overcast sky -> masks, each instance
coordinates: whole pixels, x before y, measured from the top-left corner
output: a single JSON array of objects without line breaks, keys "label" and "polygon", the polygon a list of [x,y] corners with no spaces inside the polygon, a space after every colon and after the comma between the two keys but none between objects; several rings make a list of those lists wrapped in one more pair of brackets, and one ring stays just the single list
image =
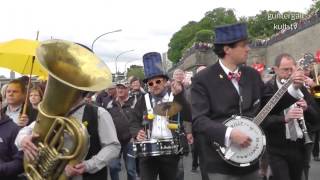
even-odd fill
[{"label": "overcast sky", "polygon": [[[94,46],[94,50],[100,58],[104,60],[113,73],[115,70],[115,58],[122,52],[134,49],[134,51],[119,56],[118,61],[118,67],[120,71],[124,71],[125,67],[134,64],[142,64],[142,55],[148,52],[155,51],[162,53],[168,51],[168,44],[173,34],[190,21],[198,21],[203,18],[205,13],[218,7],[233,8],[238,18],[239,16],[253,16],[261,10],[277,10],[281,12],[289,10],[301,12],[305,13],[312,3],[312,0],[202,0],[126,0],[1,0],[0,19],[1,24],[0,33],[0,42],[6,41],[17,38],[35,39],[37,30],[40,30],[39,40],[46,40],[52,38],[63,39],[82,43],[91,47],[93,40],[101,34],[119,29],[123,31],[106,35],[97,40]],[[5,71],[0,71],[2,75]]]}]

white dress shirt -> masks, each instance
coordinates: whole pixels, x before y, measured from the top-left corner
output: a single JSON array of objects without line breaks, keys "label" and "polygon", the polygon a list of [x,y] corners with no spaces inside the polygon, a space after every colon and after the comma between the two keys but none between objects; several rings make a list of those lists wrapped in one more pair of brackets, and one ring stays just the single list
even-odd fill
[{"label": "white dress shirt", "polygon": [[13,121],[14,122],[17,124],[18,124],[20,114],[22,106],[23,105],[21,105],[15,109],[13,110],[11,109],[9,105],[8,105],[6,109],[6,110],[5,114],[10,117]]}]

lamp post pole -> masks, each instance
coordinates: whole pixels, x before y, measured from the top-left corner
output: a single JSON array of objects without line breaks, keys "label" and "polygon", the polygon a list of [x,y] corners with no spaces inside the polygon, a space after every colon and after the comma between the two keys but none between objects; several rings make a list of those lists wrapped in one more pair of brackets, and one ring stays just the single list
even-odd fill
[{"label": "lamp post pole", "polygon": [[126,53],[128,53],[134,51],[134,49],[130,50],[124,51],[118,54],[115,59],[115,79],[117,80],[118,69],[117,66],[117,61],[120,56]]},{"label": "lamp post pole", "polygon": [[125,75],[126,77],[128,72],[128,68],[127,65],[129,64],[134,65],[136,65],[132,63],[136,61],[141,61],[141,59],[137,58],[139,59],[136,59],[129,61],[125,63]]},{"label": "lamp post pole", "polygon": [[111,33],[120,32],[123,30],[121,29],[117,29],[119,30],[116,30],[104,33],[96,37],[93,41],[91,47],[92,51],[95,51],[93,50],[95,42],[100,38],[103,36],[104,36]]}]

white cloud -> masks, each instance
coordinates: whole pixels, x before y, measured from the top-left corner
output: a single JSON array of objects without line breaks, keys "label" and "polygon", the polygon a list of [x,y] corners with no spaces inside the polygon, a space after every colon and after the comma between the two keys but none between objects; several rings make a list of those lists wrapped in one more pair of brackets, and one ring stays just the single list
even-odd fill
[{"label": "white cloud", "polygon": [[135,49],[133,52],[127,53],[118,58],[120,71],[123,71],[126,61],[133,61],[138,65],[137,59],[141,59],[143,54],[152,51],[165,52],[168,48],[168,44],[173,34],[190,21],[198,21],[203,17],[206,12],[218,7],[231,8],[235,10],[237,16],[252,16],[256,14],[261,10],[278,10],[282,12],[288,10],[304,12],[310,7],[312,0],[292,0],[289,2],[286,0],[260,0],[256,1],[248,0],[201,0],[193,1],[171,0],[71,0],[30,0],[26,1],[16,0],[9,0],[1,2],[0,13],[0,21],[2,25],[0,29],[0,42],[16,38],[25,38],[34,39],[38,29],[40,32],[40,40],[50,39],[51,37],[69,40],[79,42],[91,46],[93,40],[102,33],[109,32],[118,29],[122,29],[122,32],[105,35],[96,42],[94,48],[95,52],[107,63],[114,73],[114,59],[120,53],[131,49]]}]

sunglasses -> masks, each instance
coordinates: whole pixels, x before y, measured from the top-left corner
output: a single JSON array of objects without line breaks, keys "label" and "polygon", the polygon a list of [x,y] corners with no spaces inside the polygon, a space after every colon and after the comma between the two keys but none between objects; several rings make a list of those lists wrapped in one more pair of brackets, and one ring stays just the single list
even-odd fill
[{"label": "sunglasses", "polygon": [[148,85],[151,87],[156,84],[158,84],[158,85],[162,83],[162,80],[158,79],[158,80],[148,82]]}]

